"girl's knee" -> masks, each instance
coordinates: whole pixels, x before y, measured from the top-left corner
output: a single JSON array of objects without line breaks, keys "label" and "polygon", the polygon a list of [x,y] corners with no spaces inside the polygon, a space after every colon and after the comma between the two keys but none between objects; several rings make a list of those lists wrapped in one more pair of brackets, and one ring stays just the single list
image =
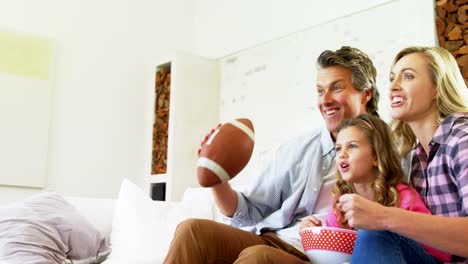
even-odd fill
[{"label": "girl's knee", "polygon": [[393,239],[393,233],[386,231],[376,230],[378,231],[372,230],[359,230],[357,235],[357,239],[360,240],[368,240],[373,241]]}]

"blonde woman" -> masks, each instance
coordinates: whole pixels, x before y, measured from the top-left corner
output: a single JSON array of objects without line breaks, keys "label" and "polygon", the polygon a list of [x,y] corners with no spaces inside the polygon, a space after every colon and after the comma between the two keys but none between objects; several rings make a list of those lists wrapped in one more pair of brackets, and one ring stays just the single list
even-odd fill
[{"label": "blonde woman", "polygon": [[398,239],[400,235],[452,254],[452,262],[468,262],[468,176],[468,91],[455,60],[449,52],[439,47],[409,47],[399,52],[395,58],[390,75],[390,95],[394,132],[402,155],[408,154],[412,149],[413,165],[411,175],[411,182],[433,215],[429,215],[412,212],[393,207],[386,207],[353,194],[342,195],[339,200],[339,205],[345,216],[349,225],[360,230],[351,262],[360,263],[405,263],[405,252],[413,250],[409,245]]}]

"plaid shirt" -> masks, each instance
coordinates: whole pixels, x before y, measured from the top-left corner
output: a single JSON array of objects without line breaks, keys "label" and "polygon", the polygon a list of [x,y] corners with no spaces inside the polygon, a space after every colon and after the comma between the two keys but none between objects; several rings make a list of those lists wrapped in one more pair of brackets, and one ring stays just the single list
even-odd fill
[{"label": "plaid shirt", "polygon": [[[445,119],[439,127],[429,145],[429,155],[427,156],[420,143],[417,145],[413,153],[411,178],[414,186],[423,199],[433,215],[437,215],[453,217],[464,217],[468,216],[468,113],[454,113]],[[468,259],[463,257],[453,256],[452,262],[463,263],[468,263]]]},{"label": "plaid shirt", "polygon": [[419,192],[432,214],[453,217],[463,217],[468,216],[468,113],[455,113],[446,118],[439,127],[429,145],[429,155],[427,156],[421,145],[417,145],[413,154],[411,179],[415,189]]}]

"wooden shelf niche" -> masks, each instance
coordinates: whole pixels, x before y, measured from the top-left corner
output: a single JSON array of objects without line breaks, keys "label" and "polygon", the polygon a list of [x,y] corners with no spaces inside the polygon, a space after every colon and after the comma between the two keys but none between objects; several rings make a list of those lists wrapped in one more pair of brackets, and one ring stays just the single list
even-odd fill
[{"label": "wooden shelf niche", "polygon": [[156,73],[155,80],[155,111],[154,116],[153,131],[152,162],[151,175],[164,174],[168,171],[167,170],[168,130],[169,124],[170,102],[171,78],[171,67],[170,63],[158,66]]},{"label": "wooden shelf niche", "polygon": [[188,187],[199,187],[196,174],[197,150],[204,135],[219,122],[219,69],[217,61],[182,52],[175,52],[166,57],[158,59],[155,65],[155,82],[148,91],[148,97],[151,116],[148,120],[147,135],[147,154],[145,158],[145,188],[153,199],[157,198],[166,201],[180,201]]},{"label": "wooden shelf niche", "polygon": [[468,86],[468,0],[436,0],[436,18],[435,20],[437,29],[439,44],[446,49],[451,52],[456,59],[466,83]]}]

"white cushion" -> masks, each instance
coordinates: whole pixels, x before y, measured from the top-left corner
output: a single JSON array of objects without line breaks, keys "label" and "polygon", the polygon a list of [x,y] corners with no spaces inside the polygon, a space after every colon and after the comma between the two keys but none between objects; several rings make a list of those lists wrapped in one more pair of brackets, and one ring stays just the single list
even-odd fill
[{"label": "white cushion", "polygon": [[73,197],[64,197],[68,202],[77,208],[79,212],[105,236],[107,241],[110,241],[110,235],[111,231],[114,208],[116,201],[115,199],[95,198]]},{"label": "white cushion", "polygon": [[190,201],[178,203],[170,202],[152,201],[147,194],[134,184],[125,178],[122,183],[118,198],[115,207],[111,236],[110,240],[112,248],[111,254],[105,263],[137,263],[141,264],[152,263],[162,263],[173,237],[176,226],[185,219],[195,217],[200,218],[213,219],[211,203],[205,203],[205,208],[197,207],[199,203],[194,203]]}]

